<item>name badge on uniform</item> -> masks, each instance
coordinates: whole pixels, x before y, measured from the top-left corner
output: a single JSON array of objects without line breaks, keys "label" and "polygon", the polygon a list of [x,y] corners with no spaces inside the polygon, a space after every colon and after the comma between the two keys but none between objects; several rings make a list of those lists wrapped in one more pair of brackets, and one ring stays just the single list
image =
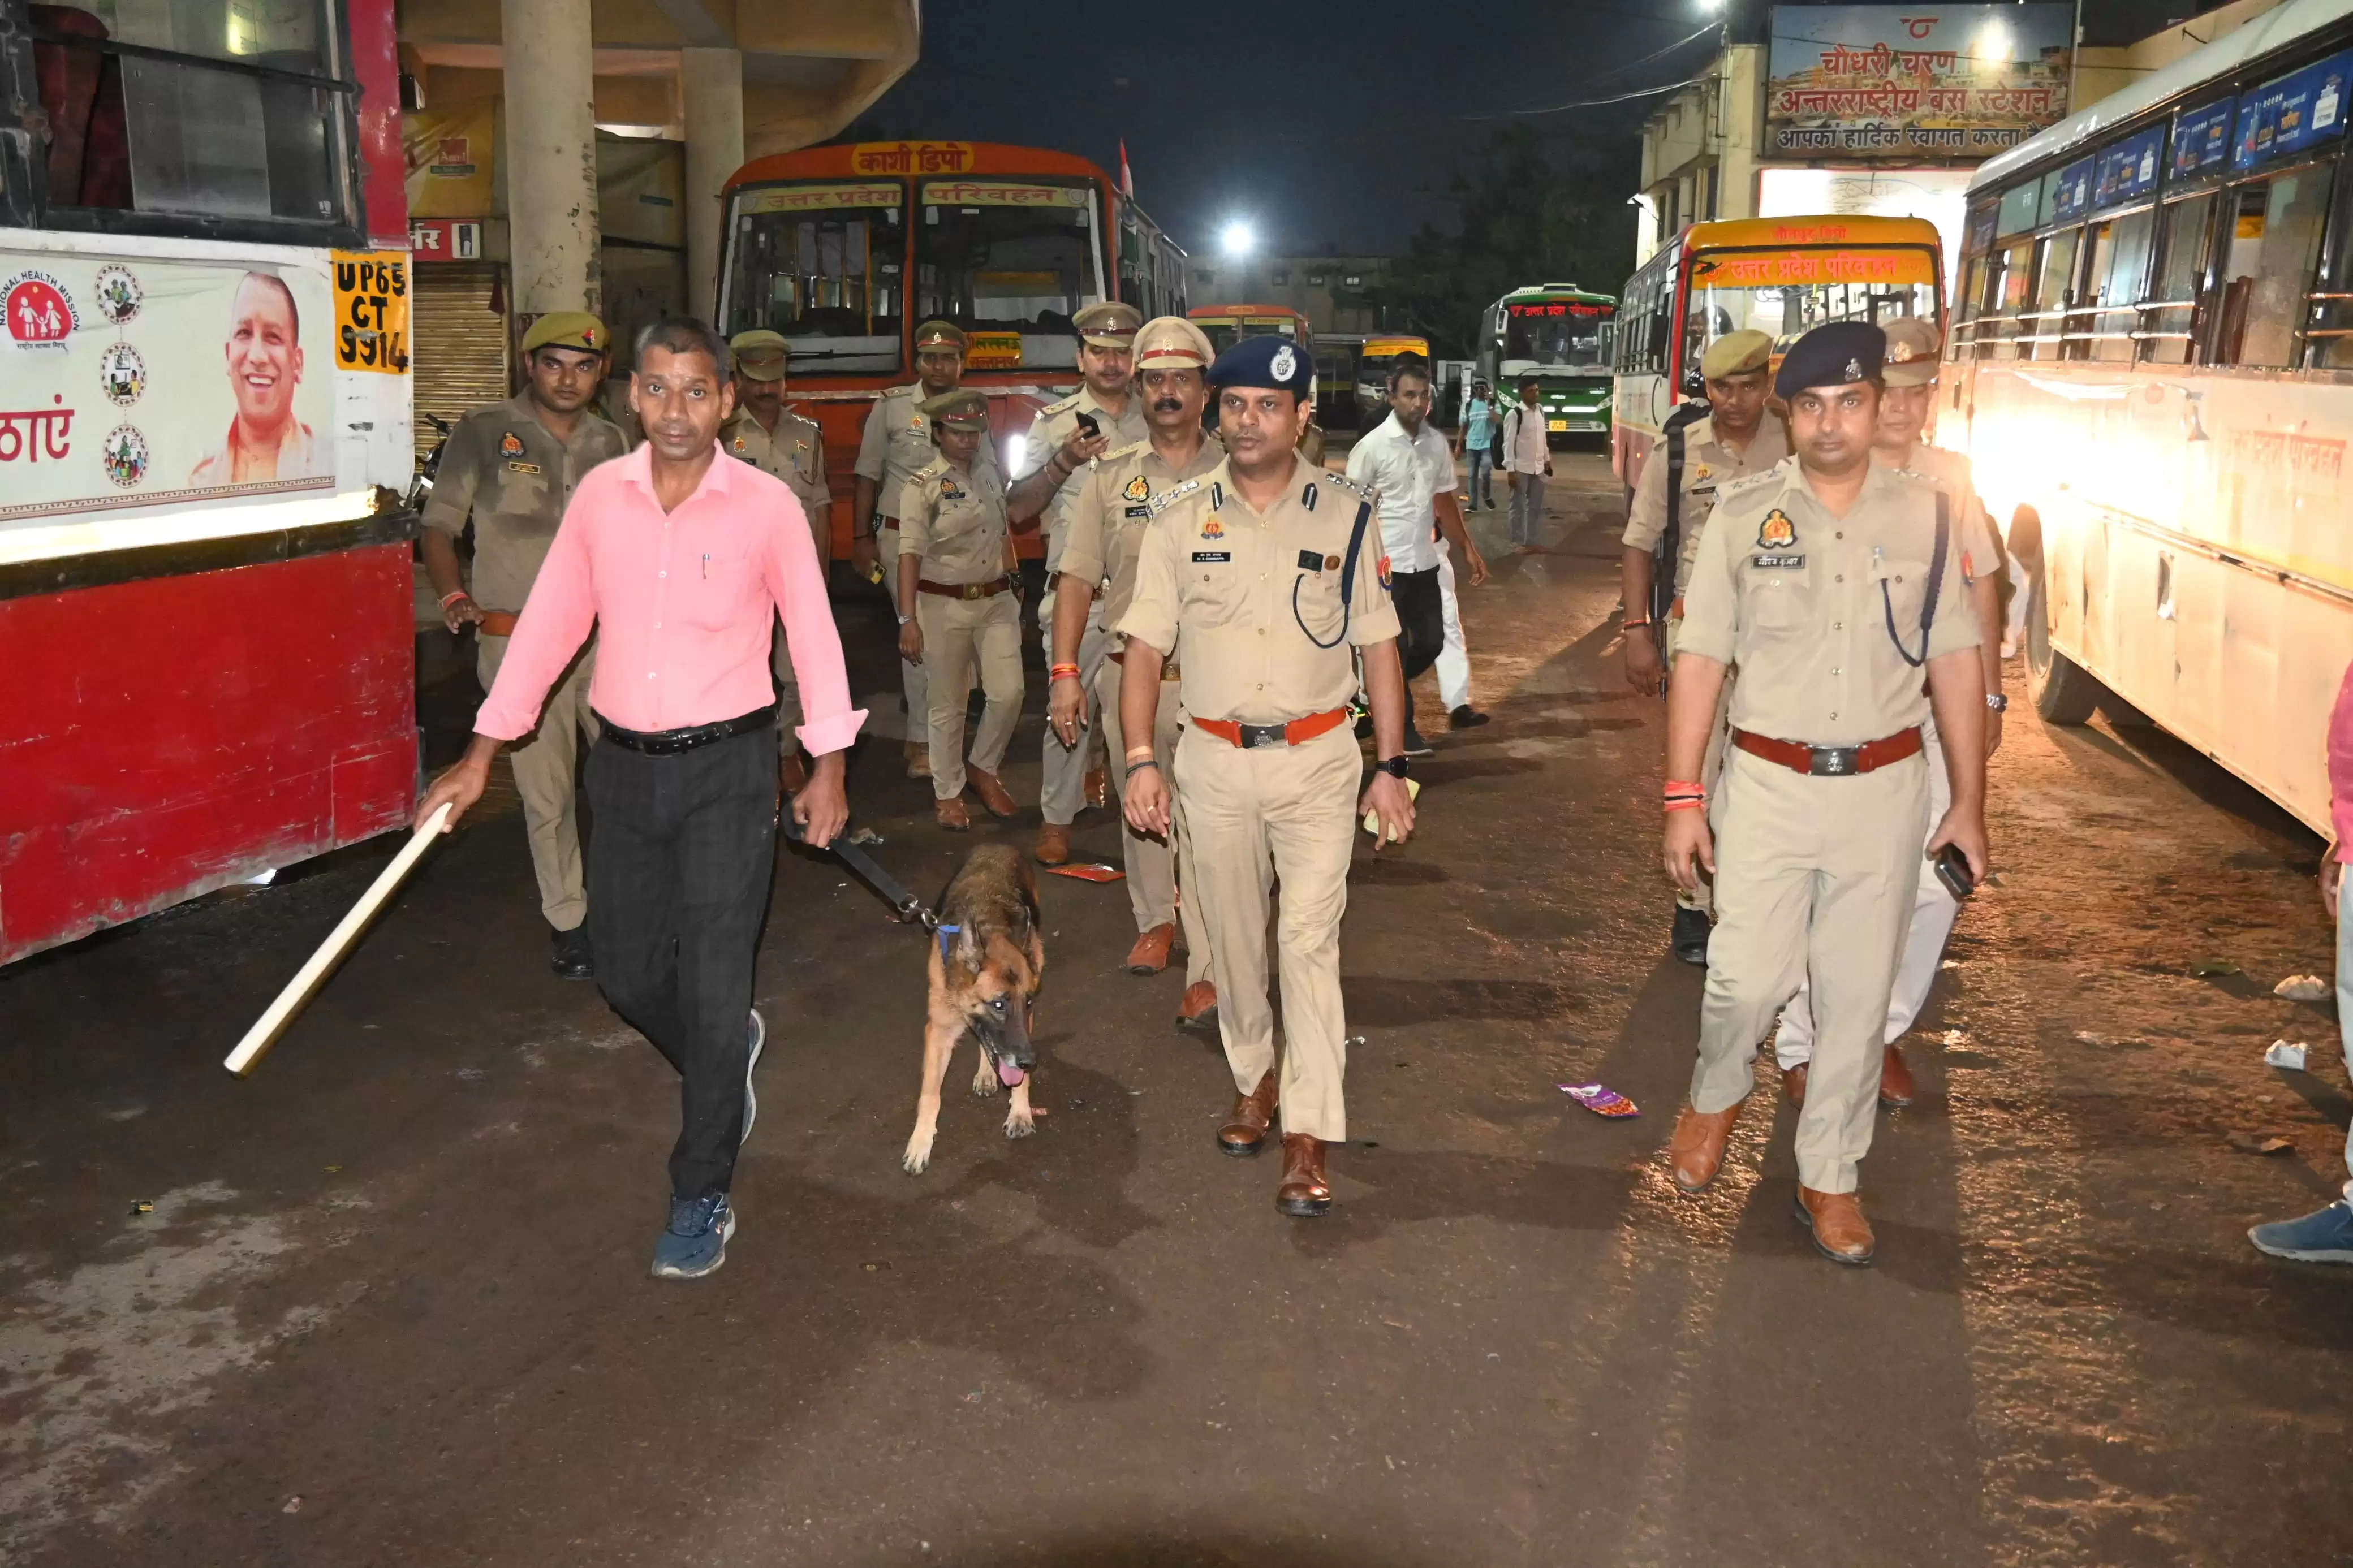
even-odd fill
[{"label": "name badge on uniform", "polygon": [[944,481],[941,489],[940,499],[944,501],[955,501],[968,499],[968,492],[959,488],[952,482]]},{"label": "name badge on uniform", "polygon": [[507,471],[534,476],[541,474],[542,470],[540,465],[518,461],[509,461],[506,465]]},{"label": "name badge on uniform", "polygon": [[1124,509],[1124,516],[1130,519],[1148,519],[1152,514],[1152,508],[1147,505],[1132,505]]},{"label": "name badge on uniform", "polygon": [[1807,557],[1803,554],[1758,553],[1752,558],[1752,564],[1757,568],[1777,569],[1803,569]]},{"label": "name badge on uniform", "polygon": [[1303,550],[1299,552],[1297,563],[1299,570],[1309,572],[1319,572],[1324,569],[1324,558],[1320,552],[1313,550]]},{"label": "name badge on uniform", "polygon": [[1192,552],[1191,561],[1196,563],[1229,563],[1231,560],[1231,552],[1223,551],[1205,551]]}]

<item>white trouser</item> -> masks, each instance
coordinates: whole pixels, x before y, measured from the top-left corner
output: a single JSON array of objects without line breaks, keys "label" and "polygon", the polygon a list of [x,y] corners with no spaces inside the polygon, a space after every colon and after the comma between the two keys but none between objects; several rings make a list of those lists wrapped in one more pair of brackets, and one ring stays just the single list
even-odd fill
[{"label": "white trouser", "polygon": [[[1892,1045],[1908,1030],[1927,1000],[1960,906],[1931,868],[1923,868],[1889,1003],[1883,1043]],[[1775,1043],[1777,1063],[1784,1071],[1810,1061],[1815,1036],[1809,985],[1800,988],[1782,1013]],[[1932,837],[1950,805],[1950,789],[1943,751],[1931,720],[1922,726],[1930,790],[1929,834]],[[2348,1138],[2348,1160],[2353,1160],[2353,1138]]]},{"label": "white trouser", "polygon": [[1461,621],[1449,542],[1441,539],[1437,545],[1439,582],[1441,595],[1444,637],[1434,668],[1443,704],[1450,711],[1471,705],[1470,668]]}]

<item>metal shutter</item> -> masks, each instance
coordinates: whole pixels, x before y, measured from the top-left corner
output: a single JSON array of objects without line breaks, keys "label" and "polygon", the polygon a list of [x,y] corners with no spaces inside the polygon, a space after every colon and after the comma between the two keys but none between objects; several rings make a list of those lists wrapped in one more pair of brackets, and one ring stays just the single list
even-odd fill
[{"label": "metal shutter", "polygon": [[416,450],[421,458],[440,437],[424,416],[429,412],[454,425],[461,416],[510,396],[509,321],[503,310],[504,291],[499,288],[501,267],[430,264],[416,267],[412,330]]}]

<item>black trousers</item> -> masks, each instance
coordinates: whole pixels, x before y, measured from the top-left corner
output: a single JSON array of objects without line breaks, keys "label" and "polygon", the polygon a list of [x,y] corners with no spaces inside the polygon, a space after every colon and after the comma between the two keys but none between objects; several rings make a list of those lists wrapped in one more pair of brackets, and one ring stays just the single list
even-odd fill
[{"label": "black trousers", "polygon": [[756,945],[774,873],[777,740],[774,723],[675,755],[649,757],[601,738],[592,752],[586,776],[597,850],[588,863],[588,920],[599,986],[614,1009],[659,1049],[680,1074],[681,1128],[668,1167],[674,1196],[690,1199],[729,1189],[741,1132]]},{"label": "black trousers", "polygon": [[1406,711],[1409,727],[1413,723],[1413,702],[1409,683],[1432,666],[1444,647],[1443,599],[1436,566],[1421,572],[1392,572],[1392,601],[1400,622],[1398,650],[1408,688]]}]

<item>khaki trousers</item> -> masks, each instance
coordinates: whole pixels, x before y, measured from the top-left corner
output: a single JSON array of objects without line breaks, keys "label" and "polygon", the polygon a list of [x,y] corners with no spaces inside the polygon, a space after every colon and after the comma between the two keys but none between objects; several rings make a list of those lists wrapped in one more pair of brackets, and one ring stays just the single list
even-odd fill
[{"label": "khaki trousers", "polygon": [[1737,1105],[1753,1085],[1751,1064],[1757,1044],[1810,972],[1818,1037],[1795,1142],[1800,1183],[1825,1194],[1852,1191],[1872,1138],[1882,1051],[1881,1032],[1921,869],[1929,793],[1926,766],[1918,754],[1867,774],[1841,778],[1810,777],[1736,750],[1725,760],[1715,817],[1716,905],[1691,1103],[1705,1114]]},{"label": "khaki trousers", "polygon": [[[1700,776],[1697,781],[1714,801],[1729,742],[1728,717],[1729,702],[1737,670],[1728,667],[1720,691],[1704,756]],[[1696,894],[1676,888],[1674,896],[1677,906],[1709,914],[1713,907],[1712,882],[1703,875]],[[1664,625],[1663,647],[1670,679],[1679,638],[1681,616],[1671,616]]]},{"label": "khaki trousers", "polygon": [[[509,748],[508,755],[523,810],[532,858],[545,920],[556,931],[570,931],[582,925],[587,911],[575,801],[577,754],[582,742],[594,743],[600,729],[588,703],[596,652],[592,647],[582,653],[544,701],[537,726],[525,742]],[[510,638],[478,635],[478,674],[486,693],[492,685],[509,646]]]},{"label": "khaki trousers", "polygon": [[[1181,920],[1187,956],[1186,977],[1188,985],[1213,977],[1214,968],[1200,912],[1190,842],[1183,828],[1181,812],[1172,812],[1174,843],[1139,835],[1121,818],[1121,845],[1133,914],[1139,932]],[[1173,784],[1175,756],[1184,722],[1178,681],[1164,680],[1160,685],[1152,744],[1155,760]],[[1126,745],[1120,711],[1119,692],[1123,666],[1105,656],[1093,686],[1110,754],[1121,763],[1114,779],[1124,771]]]},{"label": "khaki trousers", "polygon": [[1024,682],[1020,656],[1019,601],[1010,591],[985,599],[965,600],[917,593],[917,623],[922,630],[923,668],[927,668],[929,757],[935,798],[943,800],[960,796],[966,781],[964,742],[967,698],[976,670],[987,701],[972,747],[971,766],[996,773],[1010,741],[1021,708]]},{"label": "khaki trousers", "polygon": [[1217,978],[1221,1039],[1238,1092],[1249,1092],[1275,1063],[1274,1020],[1268,992],[1267,931],[1271,889],[1279,879],[1282,891],[1277,930],[1284,1046],[1279,1088],[1282,1128],[1331,1142],[1345,1141],[1345,1030],[1339,970],[1339,942],[1363,768],[1353,732],[1345,725],[1301,745],[1240,749],[1188,725],[1176,749],[1175,799],[1193,850],[1201,912]]},{"label": "khaki trousers", "polygon": [[[925,665],[901,659],[902,686],[906,707],[905,735],[909,742],[921,741],[926,736],[929,712],[928,649]],[[884,574],[881,583],[895,603],[899,582],[898,563],[901,554],[901,532],[895,519],[886,518],[877,536],[878,556]]]},{"label": "khaki trousers", "polygon": [[[1066,748],[1050,725],[1046,726],[1041,744],[1040,814],[1046,823],[1068,826],[1084,806],[1084,773],[1097,757],[1097,707],[1107,716],[1117,707],[1115,695],[1108,703],[1098,702],[1098,677],[1109,665],[1112,638],[1101,624],[1099,597],[1087,620],[1077,657],[1085,700],[1076,745]],[[1050,654],[1050,612],[1055,597],[1050,591],[1044,597],[1044,609],[1049,612],[1048,646]]]}]

